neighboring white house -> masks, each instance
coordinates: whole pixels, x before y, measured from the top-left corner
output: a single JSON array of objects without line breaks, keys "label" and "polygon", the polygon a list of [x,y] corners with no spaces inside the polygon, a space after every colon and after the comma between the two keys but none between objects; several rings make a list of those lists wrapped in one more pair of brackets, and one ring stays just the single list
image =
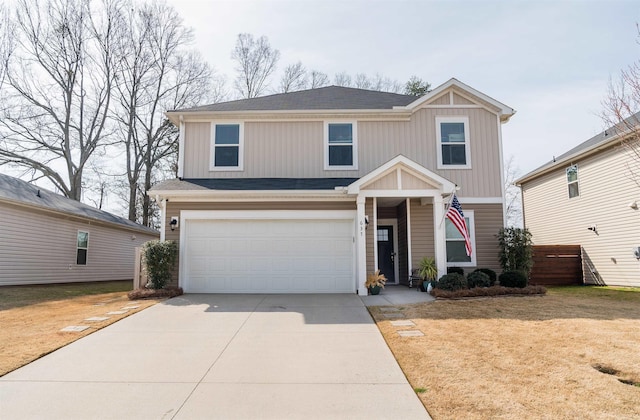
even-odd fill
[{"label": "neighboring white house", "polygon": [[[168,117],[180,129],[179,178],[154,186],[149,194],[157,200],[163,212],[162,237],[180,242],[178,285],[187,292],[214,293],[368,293],[364,285],[367,274],[379,269],[393,283],[404,283],[423,257],[435,257],[440,275],[446,273],[447,266],[461,266],[470,271],[479,266],[499,270],[496,234],[504,224],[504,203],[501,126],[516,112],[511,108],[453,78],[422,97],[333,86],[222,103],[168,112]],[[463,236],[444,218],[445,206],[455,190],[463,207],[473,245],[473,254],[467,257]]]},{"label": "neighboring white house", "polygon": [[133,279],[134,272],[135,248],[149,240],[158,239],[159,232],[122,218],[43,189],[16,178],[0,174],[0,285],[14,285],[118,280]]},{"label": "neighboring white house", "polygon": [[515,183],[522,188],[524,224],[530,231],[535,245],[580,245],[582,249],[584,282],[588,284],[599,284],[629,286],[640,286],[640,184],[629,172],[629,165],[638,166],[638,156],[633,157],[621,143],[625,135],[617,135],[615,128],[609,128],[519,179]]}]

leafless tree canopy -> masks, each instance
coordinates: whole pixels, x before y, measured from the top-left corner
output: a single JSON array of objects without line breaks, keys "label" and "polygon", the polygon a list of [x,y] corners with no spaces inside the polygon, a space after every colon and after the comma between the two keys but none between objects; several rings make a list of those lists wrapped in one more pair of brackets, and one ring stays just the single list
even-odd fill
[{"label": "leafless tree canopy", "polygon": [[505,202],[506,223],[508,227],[523,227],[523,219],[521,195],[521,189],[514,184],[520,173],[516,165],[514,156],[511,156],[504,162]]},{"label": "leafless tree canopy", "polygon": [[243,33],[238,35],[237,41],[231,57],[236,63],[237,76],[235,82],[235,87],[238,93],[244,98],[253,98],[259,96],[264,93],[268,85],[269,78],[275,70],[280,57],[279,51],[271,47],[267,38],[263,36],[255,40],[252,34]]},{"label": "leafless tree canopy", "polygon": [[313,89],[323,87],[329,85],[330,81],[328,75],[322,72],[316,70],[312,70],[309,75],[309,88]]},{"label": "leafless tree canopy", "polygon": [[297,63],[289,65],[285,68],[279,86],[278,92],[285,93],[302,90],[307,88],[307,73],[301,62],[297,62]]},{"label": "leafless tree canopy", "polygon": [[[607,135],[616,135],[620,137],[620,144],[625,150],[629,158],[626,165],[627,176],[640,188],[640,61],[636,61],[626,69],[622,70],[617,78],[610,80],[607,97],[603,100],[602,120],[607,128]],[[640,28],[638,28],[638,42],[640,45]]]},{"label": "leafless tree canopy", "polygon": [[96,19],[88,2],[77,0],[21,1],[17,3],[14,18],[15,48],[6,63],[5,83],[2,89],[0,127],[2,139],[0,146],[0,164],[12,164],[31,172],[35,178],[45,177],[67,196],[77,200],[81,198],[83,172],[88,161],[97,149],[104,146],[107,136],[106,126],[114,79],[114,71],[117,60],[114,54],[114,41],[117,37],[117,29],[113,24],[115,12],[114,3],[106,0],[97,6],[102,9],[101,19]]}]

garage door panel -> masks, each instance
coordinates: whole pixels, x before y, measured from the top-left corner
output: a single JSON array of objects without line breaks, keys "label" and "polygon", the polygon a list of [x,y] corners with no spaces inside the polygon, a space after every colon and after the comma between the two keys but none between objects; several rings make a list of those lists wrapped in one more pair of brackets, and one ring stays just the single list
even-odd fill
[{"label": "garage door panel", "polygon": [[184,287],[187,292],[236,293],[268,293],[355,292],[354,270],[353,220],[344,219],[332,220],[327,219],[315,220],[186,220],[185,225]]}]

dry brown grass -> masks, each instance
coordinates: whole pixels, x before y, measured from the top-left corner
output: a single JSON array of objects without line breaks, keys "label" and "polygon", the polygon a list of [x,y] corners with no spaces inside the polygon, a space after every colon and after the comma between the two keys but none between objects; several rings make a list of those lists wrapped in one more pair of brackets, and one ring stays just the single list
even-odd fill
[{"label": "dry brown grass", "polygon": [[437,302],[404,306],[402,311],[426,336],[402,338],[378,308],[370,308],[379,327],[413,387],[434,419],[540,418],[559,419],[627,419],[640,417],[640,345],[640,293],[591,288],[549,289],[548,296],[493,298]]},{"label": "dry brown grass", "polygon": [[[131,282],[107,282],[105,283],[91,283],[37,286],[5,286],[0,289],[0,375],[1,376],[61,347],[158,302],[160,300],[129,301],[126,294],[131,288]],[[108,312],[119,310],[123,307],[141,305],[136,309],[132,309],[121,315],[109,315],[109,319],[101,322],[89,322],[84,320],[91,317],[103,317]],[[90,325],[89,329],[79,333],[60,332],[61,329],[72,325]]]}]

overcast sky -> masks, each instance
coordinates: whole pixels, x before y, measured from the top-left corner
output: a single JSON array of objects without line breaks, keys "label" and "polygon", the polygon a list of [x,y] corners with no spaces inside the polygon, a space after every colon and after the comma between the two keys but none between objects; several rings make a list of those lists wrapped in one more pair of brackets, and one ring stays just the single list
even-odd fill
[{"label": "overcast sky", "polygon": [[517,110],[517,114],[502,128],[505,157],[513,155],[522,174],[534,169],[601,131],[604,127],[599,117],[601,102],[606,93],[608,80],[637,59],[639,50],[636,22],[640,22],[640,1],[520,1],[334,0],[234,0],[230,1],[168,0],[194,31],[197,48],[218,72],[229,76],[228,84],[231,88],[234,69],[230,56],[238,33],[268,36],[271,45],[281,51],[280,68],[300,60],[306,68],[319,70],[331,76],[338,72],[381,74],[403,82],[415,74],[435,87],[454,77]]}]

